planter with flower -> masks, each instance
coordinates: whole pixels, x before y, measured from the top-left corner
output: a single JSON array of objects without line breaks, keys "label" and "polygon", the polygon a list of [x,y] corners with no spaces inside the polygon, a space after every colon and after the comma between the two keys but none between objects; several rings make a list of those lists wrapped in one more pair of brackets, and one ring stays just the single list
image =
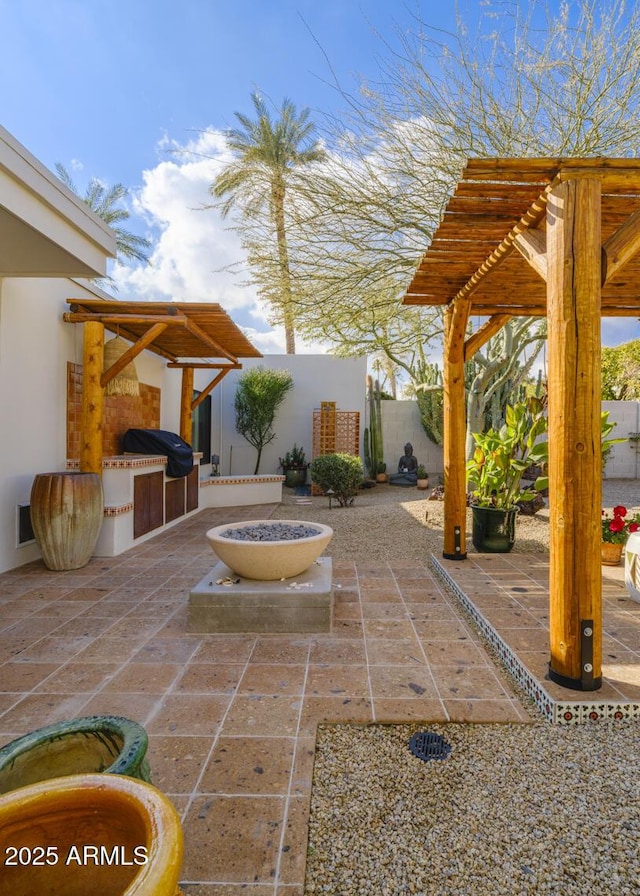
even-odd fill
[{"label": "planter with flower", "polygon": [[617,505],[613,510],[613,516],[607,515],[603,509],[602,514],[602,530],[601,561],[603,565],[615,566],[619,564],[622,554],[623,547],[627,540],[629,534],[640,531],[640,514],[627,519],[627,509],[621,505]]},{"label": "planter with flower", "polygon": [[472,540],[477,551],[493,553],[510,552],[515,540],[515,524],[519,502],[531,500],[536,495],[539,484],[523,489],[521,481],[524,473],[531,465],[543,463],[546,452],[546,443],[539,443],[538,438],[546,432],[547,424],[542,400],[534,397],[525,402],[506,407],[504,425],[498,430],[492,428],[485,433],[473,433],[476,449],[467,464],[468,481],[472,487],[471,504],[473,525]]},{"label": "planter with flower", "polygon": [[284,486],[291,488],[295,488],[306,484],[307,472],[309,465],[306,461],[304,448],[298,446],[294,443],[293,449],[287,452],[283,458],[279,458],[279,463],[285,475],[285,479]]}]

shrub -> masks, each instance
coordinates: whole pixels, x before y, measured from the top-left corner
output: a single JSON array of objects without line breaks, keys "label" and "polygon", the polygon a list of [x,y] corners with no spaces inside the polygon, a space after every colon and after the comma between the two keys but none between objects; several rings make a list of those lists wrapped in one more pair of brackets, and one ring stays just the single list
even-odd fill
[{"label": "shrub", "polygon": [[310,468],[312,482],[320,487],[325,493],[331,490],[341,506],[346,506],[353,502],[353,498],[357,493],[363,479],[363,470],[360,458],[354,455],[343,453],[321,455],[312,461]]},{"label": "shrub", "polygon": [[258,451],[254,474],[258,474],[263,447],[276,438],[273,426],[277,410],[289,391],[293,386],[293,380],[290,372],[283,370],[273,370],[258,366],[247,370],[239,377],[235,397],[236,429]]}]

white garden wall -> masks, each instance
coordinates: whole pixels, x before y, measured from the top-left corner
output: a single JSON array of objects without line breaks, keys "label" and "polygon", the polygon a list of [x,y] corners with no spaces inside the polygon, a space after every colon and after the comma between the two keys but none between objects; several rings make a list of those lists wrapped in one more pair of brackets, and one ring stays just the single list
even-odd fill
[{"label": "white garden wall", "polygon": [[[605,478],[636,479],[640,477],[640,444],[633,440],[612,446],[611,454],[604,471]],[[602,411],[609,411],[609,421],[617,424],[610,437],[628,439],[630,434],[636,434],[640,432],[640,402],[632,401],[602,401]]]},{"label": "white garden wall", "polygon": [[413,400],[383,400],[381,404],[384,457],[388,474],[397,472],[399,459],[403,456],[405,442],[411,442],[417,461],[425,466],[432,486],[439,485],[439,478],[443,472],[443,458],[442,447],[431,441],[426,435],[421,425],[417,402]]},{"label": "white garden wall", "polygon": [[[312,417],[314,409],[319,409],[322,401],[336,402],[337,409],[343,411],[356,411],[360,413],[361,450],[365,419],[366,358],[341,358],[325,355],[267,355],[260,359],[247,359],[243,361],[243,370],[256,366],[288,370],[292,375],[294,384],[277,413],[274,428],[277,438],[263,450],[259,473],[278,473],[279,458],[296,444],[303,447],[309,461],[312,453]],[[212,392],[212,453],[220,456],[220,475],[244,475],[253,473],[256,459],[256,451],[235,429],[234,397],[241,370],[230,372]],[[209,380],[196,370],[196,388],[202,389]]]}]

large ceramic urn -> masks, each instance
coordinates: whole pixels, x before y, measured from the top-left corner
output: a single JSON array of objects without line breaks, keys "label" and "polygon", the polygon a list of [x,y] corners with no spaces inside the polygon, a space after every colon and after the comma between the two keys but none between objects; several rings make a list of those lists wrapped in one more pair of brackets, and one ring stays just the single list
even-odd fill
[{"label": "large ceramic urn", "polygon": [[32,527],[45,564],[50,570],[70,570],[86,566],[93,552],[102,526],[104,502],[102,483],[99,474],[68,471],[38,474],[34,479],[30,497]]}]

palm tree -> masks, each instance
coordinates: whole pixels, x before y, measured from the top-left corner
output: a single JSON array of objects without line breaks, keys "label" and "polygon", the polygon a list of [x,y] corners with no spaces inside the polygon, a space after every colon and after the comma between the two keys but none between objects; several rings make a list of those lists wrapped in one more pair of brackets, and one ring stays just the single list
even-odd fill
[{"label": "palm tree", "polygon": [[90,181],[83,197],[66,168],[60,163],[56,163],[56,169],[59,179],[111,228],[116,236],[117,255],[119,260],[123,258],[145,262],[149,261],[147,252],[151,246],[150,240],[137,236],[119,226],[120,222],[125,221],[130,217],[129,212],[119,204],[129,196],[129,190],[121,182],[109,187],[94,177]]},{"label": "palm tree", "polygon": [[276,242],[277,255],[278,305],[284,322],[287,354],[295,354],[294,310],[287,240],[285,205],[286,192],[294,169],[324,159],[325,154],[316,141],[309,142],[315,126],[309,119],[310,111],[306,107],[298,115],[294,105],[288,98],[283,101],[278,120],[273,121],[265,102],[258,94],[253,93],[251,97],[257,117],[253,120],[244,114],[235,112],[241,127],[228,130],[226,137],[228,146],[235,158],[218,176],[210,187],[210,194],[219,199],[227,197],[221,208],[224,217],[237,205],[246,221],[264,211],[267,202],[268,220]]}]

